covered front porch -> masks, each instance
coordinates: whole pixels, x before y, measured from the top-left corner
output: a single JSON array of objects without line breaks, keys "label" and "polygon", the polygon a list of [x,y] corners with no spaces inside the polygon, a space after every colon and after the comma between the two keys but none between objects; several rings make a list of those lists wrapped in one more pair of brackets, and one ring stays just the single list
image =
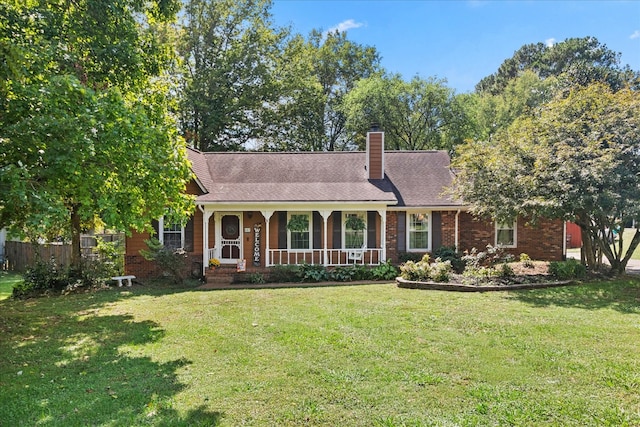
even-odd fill
[{"label": "covered front porch", "polygon": [[386,206],[356,205],[343,205],[323,209],[316,206],[275,206],[269,210],[256,206],[197,205],[203,215],[203,265],[207,267],[210,259],[218,259],[222,265],[236,265],[249,271],[277,265],[316,264],[328,267],[354,265],[377,265],[386,261]]}]

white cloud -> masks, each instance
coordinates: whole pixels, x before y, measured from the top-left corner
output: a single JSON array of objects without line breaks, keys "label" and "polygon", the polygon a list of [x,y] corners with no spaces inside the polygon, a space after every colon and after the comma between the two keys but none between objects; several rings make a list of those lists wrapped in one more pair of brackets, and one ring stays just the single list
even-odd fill
[{"label": "white cloud", "polygon": [[335,32],[336,31],[341,32],[349,30],[349,29],[362,27],[365,24],[358,22],[357,22],[353,19],[349,19],[345,21],[344,21],[333,27],[327,30],[327,33]]},{"label": "white cloud", "polygon": [[554,38],[550,38],[545,40],[545,45],[548,47],[553,47],[555,45],[556,39]]},{"label": "white cloud", "polygon": [[633,39],[640,38],[640,30],[635,30],[634,33],[633,32],[630,36],[630,39]]}]

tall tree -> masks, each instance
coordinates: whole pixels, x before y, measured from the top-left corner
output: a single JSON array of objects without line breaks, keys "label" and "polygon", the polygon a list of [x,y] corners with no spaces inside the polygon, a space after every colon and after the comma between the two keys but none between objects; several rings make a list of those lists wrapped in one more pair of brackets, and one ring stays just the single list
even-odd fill
[{"label": "tall tree", "polygon": [[[355,135],[364,135],[372,123],[377,123],[386,131],[385,143],[388,148],[413,150],[420,149],[444,149],[452,151],[454,146],[463,141],[466,131],[464,110],[456,98],[453,90],[447,87],[445,81],[432,78],[426,80],[416,77],[407,83],[398,75],[388,76],[377,76],[359,81],[351,92],[344,99],[343,110],[347,118],[348,129]],[[357,141],[361,146],[364,142],[362,138]]]},{"label": "tall tree", "polygon": [[380,72],[379,56],[375,48],[354,43],[347,38],[346,32],[334,32],[324,33],[319,30],[313,30],[307,38],[297,35],[289,39],[278,66],[277,73],[279,85],[279,96],[277,102],[271,105],[271,120],[264,124],[270,129],[263,140],[262,149],[270,150],[275,149],[299,151],[330,151],[351,149],[355,146],[352,136],[346,129],[346,118],[342,109],[343,100],[346,94],[354,88],[357,81]]},{"label": "tall tree", "polygon": [[506,130],[514,121],[520,117],[532,114],[536,108],[549,101],[556,95],[559,90],[560,85],[557,78],[553,77],[542,79],[531,70],[525,70],[518,76],[507,82],[506,86],[501,92],[494,95],[486,92],[475,93],[468,95],[464,107],[467,114],[470,137],[479,140],[490,140],[496,133]]},{"label": "tall tree", "polygon": [[611,246],[612,233],[631,220],[640,221],[640,98],[637,92],[629,89],[613,92],[608,86],[599,83],[572,90],[567,97],[558,97],[530,116],[519,119],[505,132],[498,134],[491,143],[470,143],[464,147],[454,165],[458,173],[453,193],[470,205],[476,214],[487,215],[499,220],[508,220],[520,215],[536,218],[544,216],[575,221],[582,229],[588,265],[595,269],[599,267],[595,254],[598,249],[606,256],[614,273],[622,273],[633,252],[640,242],[640,228],[637,228],[627,251],[623,253],[623,236]]},{"label": "tall tree", "polygon": [[61,234],[72,239],[72,264],[80,269],[80,234],[83,227],[98,217],[108,226],[126,231],[150,227],[150,221],[171,209],[177,218],[183,218],[191,208],[190,199],[181,193],[191,175],[183,142],[176,134],[175,127],[168,114],[167,85],[160,74],[171,58],[170,50],[159,41],[158,35],[177,10],[177,2],[102,1],[82,0],[72,1],[34,1],[1,4],[0,12],[0,44],[5,51],[20,54],[12,56],[15,67],[0,68],[5,82],[0,114],[0,226],[10,226],[13,231],[33,237],[48,237]]},{"label": "tall tree", "polygon": [[495,95],[501,93],[511,81],[527,70],[534,71],[542,80],[552,76],[558,77],[564,76],[565,80],[564,84],[568,88],[578,85],[585,86],[593,82],[603,82],[616,91],[630,84],[636,84],[639,76],[637,72],[631,71],[628,66],[620,66],[620,54],[612,51],[594,37],[583,38],[571,38],[551,46],[540,43],[525,45],[515,52],[513,56],[502,63],[497,72],[482,79],[476,86],[476,91],[489,93]]},{"label": "tall tree", "polygon": [[184,14],[184,26],[179,50],[184,62],[184,68],[180,121],[183,133],[190,144],[203,151],[243,150],[246,143],[262,135],[263,116],[266,105],[273,105],[277,99],[277,85],[273,75],[286,32],[272,28],[270,12],[271,0],[189,0],[186,4]]}]

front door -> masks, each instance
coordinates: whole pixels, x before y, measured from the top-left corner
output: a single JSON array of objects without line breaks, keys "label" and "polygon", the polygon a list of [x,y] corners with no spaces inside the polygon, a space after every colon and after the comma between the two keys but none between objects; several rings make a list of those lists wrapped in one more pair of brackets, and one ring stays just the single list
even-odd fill
[{"label": "front door", "polygon": [[240,215],[234,214],[224,214],[221,219],[221,262],[226,263],[234,263],[241,259],[242,249],[241,226],[241,219]]}]

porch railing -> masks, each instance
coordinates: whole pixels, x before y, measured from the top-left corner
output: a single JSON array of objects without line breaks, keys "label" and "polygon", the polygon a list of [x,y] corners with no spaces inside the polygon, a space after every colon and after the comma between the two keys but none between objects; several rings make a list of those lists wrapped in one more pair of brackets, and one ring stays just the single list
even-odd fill
[{"label": "porch railing", "polygon": [[[363,249],[327,249],[327,266],[367,265],[380,265],[382,258],[382,248],[365,248]],[[297,250],[293,251],[285,249],[269,249],[269,262],[268,266],[276,265],[301,264],[324,264],[324,249],[319,249],[304,251]],[[209,259],[214,258],[219,258],[217,248],[208,248]]]},{"label": "porch railing", "polygon": [[[381,262],[382,249],[378,248],[368,248],[364,249],[327,249],[327,266],[368,265],[379,265]],[[285,264],[300,264],[304,263],[311,264],[324,264],[324,249],[304,251],[290,251],[286,249],[273,249],[269,251],[270,265]]]}]

